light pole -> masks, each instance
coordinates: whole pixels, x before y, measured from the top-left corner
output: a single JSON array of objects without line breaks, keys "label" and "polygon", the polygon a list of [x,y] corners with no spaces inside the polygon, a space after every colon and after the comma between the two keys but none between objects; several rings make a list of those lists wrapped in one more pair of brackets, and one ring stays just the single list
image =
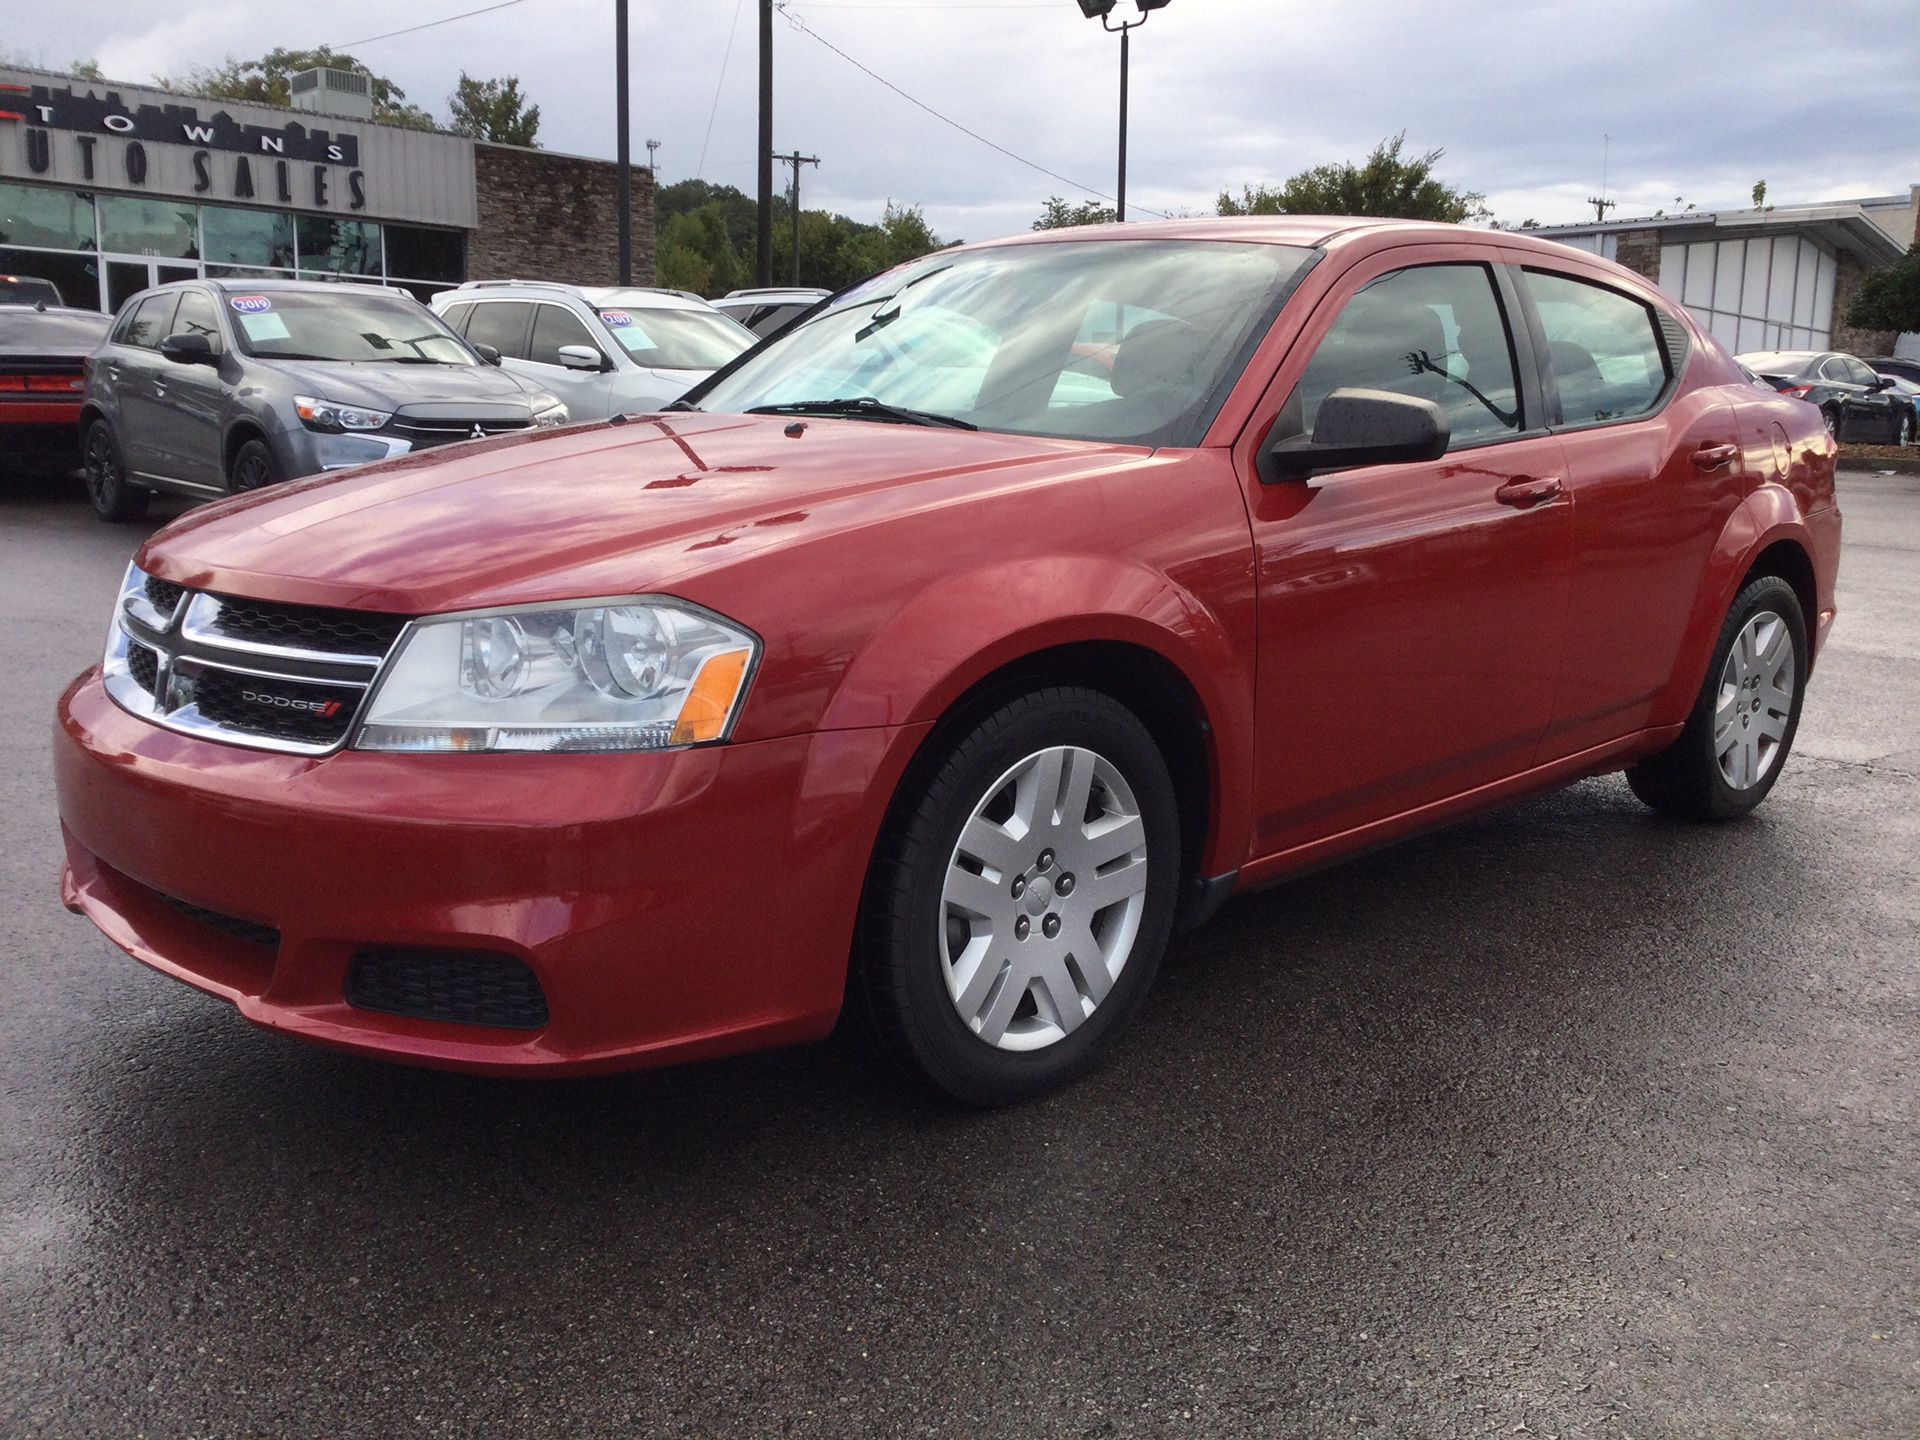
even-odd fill
[{"label": "light pole", "polygon": [[1126,184],[1129,84],[1130,30],[1144,23],[1151,12],[1165,7],[1171,0],[1132,0],[1139,13],[1136,19],[1115,25],[1111,17],[1118,0],[1076,0],[1084,17],[1090,19],[1099,18],[1107,31],[1121,33],[1118,167],[1116,220],[1126,220]]}]

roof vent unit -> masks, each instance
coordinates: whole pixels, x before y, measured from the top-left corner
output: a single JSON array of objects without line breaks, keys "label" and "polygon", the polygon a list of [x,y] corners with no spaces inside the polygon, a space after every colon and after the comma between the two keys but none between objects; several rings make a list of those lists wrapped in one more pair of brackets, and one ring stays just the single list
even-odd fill
[{"label": "roof vent unit", "polygon": [[371,78],[367,73],[331,68],[313,68],[293,74],[290,78],[290,104],[295,110],[370,121],[373,116],[373,98],[371,92]]}]

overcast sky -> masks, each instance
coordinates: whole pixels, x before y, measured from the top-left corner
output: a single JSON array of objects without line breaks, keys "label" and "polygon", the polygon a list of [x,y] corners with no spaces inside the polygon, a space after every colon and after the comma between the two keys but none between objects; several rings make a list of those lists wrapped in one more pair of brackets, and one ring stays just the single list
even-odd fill
[{"label": "overcast sky", "polygon": [[[1314,163],[1362,157],[1379,139],[1405,129],[1409,150],[1444,148],[1443,179],[1484,193],[1501,220],[1578,221],[1604,183],[1623,218],[1690,200],[1703,210],[1744,206],[1757,179],[1779,203],[1901,192],[1920,179],[1920,29],[1912,0],[1611,0],[1607,3],[1395,0],[1174,0],[1133,37],[1131,201],[1160,210],[1209,211],[1220,188],[1279,180]],[[1077,198],[1114,189],[1118,41],[1066,0],[794,0],[775,21],[777,147],[821,156],[805,176],[804,202],[874,219],[888,198],[919,205],[942,237],[978,239],[1027,227],[1050,192]],[[392,39],[367,37],[478,8],[489,0],[63,0],[53,5],[1,0],[0,50],[55,68],[92,54],[111,78],[137,81],[285,46],[342,45],[441,118],[456,75],[515,75],[542,110],[541,141],[554,150],[613,155],[613,0],[529,0]],[[635,157],[658,138],[660,175],[754,187],[757,0],[632,0]],[[824,39],[939,112],[1084,189],[1032,170],[927,114],[834,54]]]}]

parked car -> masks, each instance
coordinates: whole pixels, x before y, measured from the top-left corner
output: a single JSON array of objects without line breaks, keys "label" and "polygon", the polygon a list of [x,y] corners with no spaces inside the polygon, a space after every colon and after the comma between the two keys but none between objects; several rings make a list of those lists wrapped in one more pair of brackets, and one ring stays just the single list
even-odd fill
[{"label": "parked car", "polygon": [[1903,379],[1920,385],[1920,360],[1896,357],[1866,357],[1864,363],[1876,373],[1882,376]]},{"label": "parked car", "polygon": [[1914,444],[1920,435],[1920,384],[1900,377],[1888,375],[1883,377],[1890,382],[1889,393],[1904,398],[1912,408],[1912,413],[1908,414],[1897,443],[1904,445]]},{"label": "parked car", "polygon": [[[61,697],[54,759],[66,848],[62,897],[143,963],[232,1002],[256,1025],[359,1053],[495,1074],[601,1072],[821,1037],[846,1005],[900,1066],[961,1101],[992,1105],[1040,1093],[1088,1069],[1142,1002],[1170,935],[1237,893],[1513,799],[1621,768],[1641,800],[1673,816],[1726,821],[1751,812],[1781,776],[1836,600],[1835,444],[1808,405],[1754,389],[1677,304],[1627,269],[1526,235],[1444,226],[1282,217],[1053,231],[940,252],[865,283],[695,390],[674,413],[470,445],[202,509],[150,538],[126,573],[104,658]],[[1117,315],[1112,366],[1086,370],[1083,337],[1096,307]],[[1751,865],[1795,863],[1755,831]]]},{"label": "parked car", "polygon": [[823,289],[800,287],[735,290],[713,304],[762,338],[773,335],[829,297],[831,292]]},{"label": "parked car", "polygon": [[457,332],[498,349],[508,369],[562,397],[575,420],[606,419],[609,415],[658,411],[757,342],[756,336],[700,299],[681,292],[642,288],[600,288],[517,281],[480,281],[435,294],[431,304]]},{"label": "parked car", "polygon": [[0,305],[43,305],[51,307],[64,307],[64,300],[55,284],[43,278],[17,275],[0,275]]},{"label": "parked car", "polygon": [[132,520],[144,514],[155,491],[210,498],[457,441],[565,424],[569,412],[551,392],[496,367],[498,357],[455,336],[435,314],[403,291],[375,286],[273,280],[197,280],[170,283],[138,294],[124,305],[91,363],[81,417],[87,486],[93,505],[105,520]]},{"label": "parked car", "polygon": [[0,465],[72,469],[79,461],[78,430],[86,358],[98,347],[110,324],[107,316],[42,301],[21,304],[0,302]]},{"label": "parked car", "polygon": [[1903,443],[1903,427],[1911,427],[1910,407],[1888,392],[1889,384],[1855,356],[1829,351],[1752,352],[1736,358],[1783,393],[1818,406],[1829,431],[1842,441],[1865,443]]}]

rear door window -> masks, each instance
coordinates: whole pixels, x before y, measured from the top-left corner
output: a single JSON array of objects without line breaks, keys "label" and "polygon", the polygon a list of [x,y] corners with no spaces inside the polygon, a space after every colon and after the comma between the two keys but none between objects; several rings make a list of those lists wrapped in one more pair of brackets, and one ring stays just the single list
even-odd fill
[{"label": "rear door window", "polygon": [[528,302],[492,301],[475,305],[465,333],[468,343],[490,345],[506,358],[527,359],[526,338],[531,306]]},{"label": "rear door window", "polygon": [[1649,305],[1612,289],[1557,273],[1528,269],[1524,275],[1545,335],[1547,380],[1558,393],[1562,422],[1568,426],[1600,423],[1645,414],[1657,405],[1670,379],[1654,313]]},{"label": "rear door window", "polygon": [[1357,388],[1383,391],[1433,402],[1449,417],[1452,448],[1499,439],[1519,432],[1521,421],[1511,337],[1487,266],[1476,264],[1418,266],[1381,276],[1352,296],[1315,352],[1280,417],[1276,436],[1310,435],[1320,404],[1336,389]]},{"label": "rear door window", "polygon": [[565,365],[558,352],[561,346],[582,346],[604,355],[585,324],[569,310],[560,305],[544,303],[536,306],[531,343],[527,357],[535,363],[557,366]]}]

